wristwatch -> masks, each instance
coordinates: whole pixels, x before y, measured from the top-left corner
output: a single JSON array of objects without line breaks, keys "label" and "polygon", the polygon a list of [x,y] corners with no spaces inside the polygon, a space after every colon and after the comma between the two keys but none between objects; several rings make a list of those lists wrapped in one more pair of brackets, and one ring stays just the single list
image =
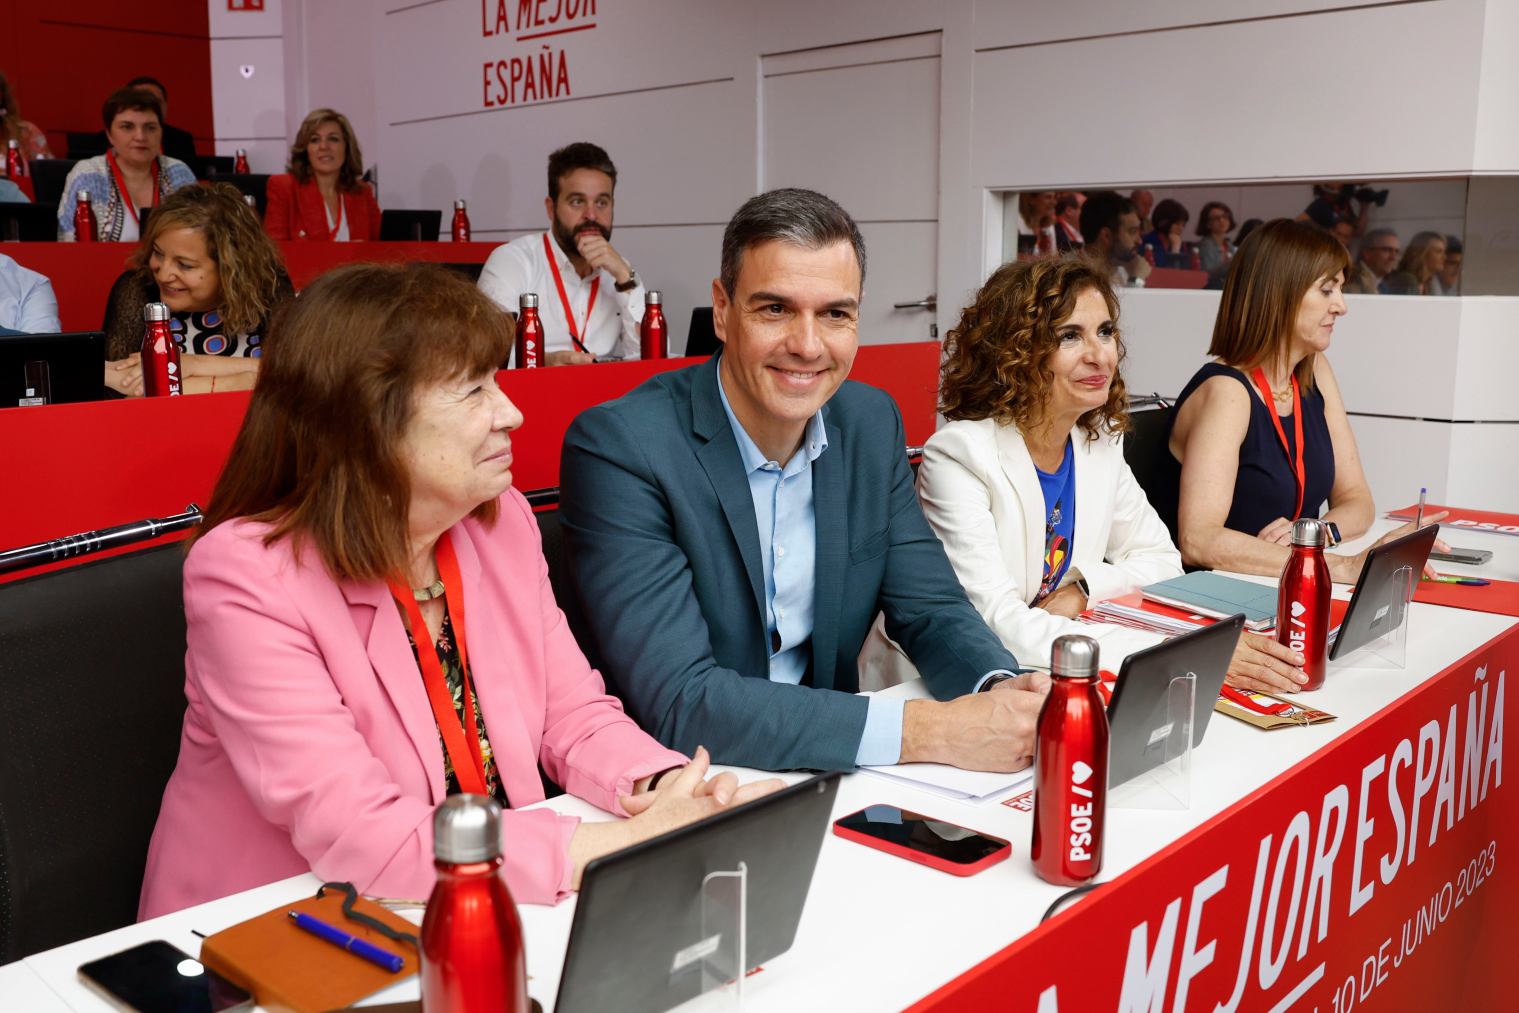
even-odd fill
[{"label": "wristwatch", "polygon": [[1002,682],[1016,678],[1015,674],[1005,671],[1001,671],[989,675],[980,687],[979,692],[987,692]]},{"label": "wristwatch", "polygon": [[615,291],[622,293],[630,292],[639,284],[635,269],[630,268],[629,278],[626,281],[614,284]]},{"label": "wristwatch", "polygon": [[1321,526],[1325,529],[1327,540],[1327,547],[1331,548],[1337,546],[1342,540],[1339,528],[1335,522],[1325,521],[1321,521]]}]

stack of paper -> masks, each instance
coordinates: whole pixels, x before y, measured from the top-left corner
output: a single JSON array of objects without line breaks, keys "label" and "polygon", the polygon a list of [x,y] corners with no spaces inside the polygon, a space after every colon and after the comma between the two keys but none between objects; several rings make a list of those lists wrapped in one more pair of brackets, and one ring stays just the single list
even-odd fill
[{"label": "stack of paper", "polygon": [[1014,773],[1001,773],[965,770],[944,764],[932,763],[909,763],[892,765],[860,768],[868,773],[953,799],[967,801],[979,801],[999,796],[1009,791],[1026,786],[1032,781],[1033,773],[1031,768]]},{"label": "stack of paper", "polygon": [[1147,599],[1138,591],[1130,594],[1098,602],[1080,614],[1084,621],[1099,624],[1112,624],[1172,636],[1184,634],[1216,622],[1212,618]]}]

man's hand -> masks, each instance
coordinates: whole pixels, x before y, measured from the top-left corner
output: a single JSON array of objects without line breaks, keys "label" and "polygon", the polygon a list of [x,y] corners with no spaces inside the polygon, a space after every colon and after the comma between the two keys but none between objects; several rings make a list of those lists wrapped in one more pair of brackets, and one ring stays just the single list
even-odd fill
[{"label": "man's hand", "polygon": [[144,396],[144,387],[141,360],[140,355],[128,355],[122,359],[106,362],[104,369],[104,384],[111,389],[130,397]]},{"label": "man's hand", "polygon": [[1087,599],[1077,584],[1073,582],[1060,587],[1045,597],[1036,601],[1033,606],[1052,614],[1075,620],[1087,606]]},{"label": "man's hand", "polygon": [[1307,675],[1300,667],[1305,661],[1300,653],[1272,638],[1244,630],[1239,640],[1230,662],[1226,682],[1230,685],[1245,689],[1269,692],[1298,692],[1307,680]]},{"label": "man's hand", "polygon": [[1147,279],[1153,267],[1141,252],[1136,252],[1135,256],[1129,261],[1126,267],[1131,277],[1140,280]]},{"label": "man's hand", "polygon": [[951,701],[910,700],[905,706],[900,762],[940,762],[967,769],[1011,772],[1025,768],[1032,762],[1037,718],[1049,688],[1049,676],[1024,674],[998,684],[988,692],[968,694]]},{"label": "man's hand", "polygon": [[610,273],[618,284],[625,284],[632,275],[632,269],[605,237],[598,232],[587,229],[576,234],[575,241],[580,254],[593,268],[604,269]]},{"label": "man's hand", "polygon": [[545,366],[556,366],[594,363],[596,359],[592,354],[572,349],[572,350],[552,352],[544,356]]}]

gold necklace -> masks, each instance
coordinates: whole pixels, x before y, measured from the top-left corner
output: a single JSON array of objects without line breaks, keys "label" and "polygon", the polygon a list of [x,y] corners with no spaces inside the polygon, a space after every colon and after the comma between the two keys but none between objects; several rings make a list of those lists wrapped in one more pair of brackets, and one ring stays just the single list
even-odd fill
[{"label": "gold necklace", "polygon": [[415,600],[419,602],[426,602],[443,596],[445,592],[445,586],[441,577],[428,586],[421,588],[411,588]]}]

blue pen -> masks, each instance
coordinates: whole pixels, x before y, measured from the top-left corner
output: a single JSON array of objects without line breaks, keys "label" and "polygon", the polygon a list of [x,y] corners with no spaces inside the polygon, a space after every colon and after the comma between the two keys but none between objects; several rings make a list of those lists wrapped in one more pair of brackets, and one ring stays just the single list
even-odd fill
[{"label": "blue pen", "polygon": [[1464,586],[1490,586],[1490,580],[1480,578],[1442,574],[1434,577],[1423,577],[1424,580],[1430,582]]},{"label": "blue pen", "polygon": [[292,910],[287,913],[298,927],[393,973],[400,973],[405,963],[401,956],[386,951],[307,914]]}]

